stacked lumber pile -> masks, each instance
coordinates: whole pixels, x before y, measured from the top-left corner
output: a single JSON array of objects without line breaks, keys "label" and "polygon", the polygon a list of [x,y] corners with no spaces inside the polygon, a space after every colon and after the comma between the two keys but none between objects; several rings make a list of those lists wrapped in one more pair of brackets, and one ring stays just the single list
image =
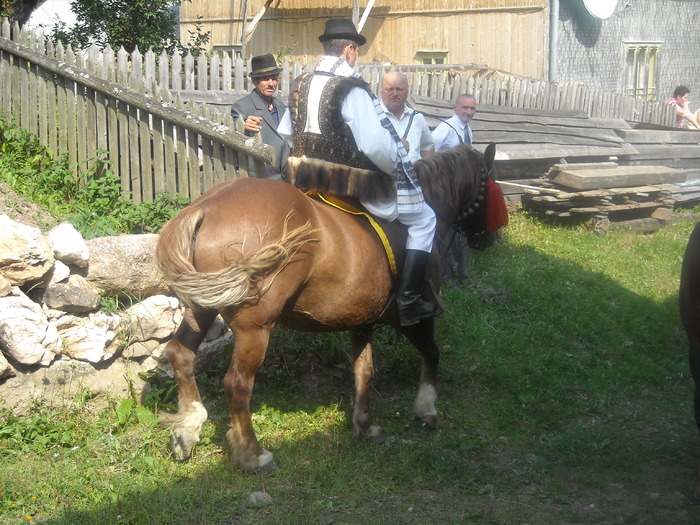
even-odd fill
[{"label": "stacked lumber pile", "polygon": [[639,124],[636,129],[621,129],[616,131],[620,136],[638,150],[638,155],[623,155],[619,157],[619,162],[628,166],[643,165],[667,166],[684,170],[687,177],[686,182],[680,183],[673,193],[677,208],[688,208],[700,203],[700,132],[694,130],[654,127]]},{"label": "stacked lumber pile", "polygon": [[678,184],[685,182],[687,174],[683,170],[661,166],[620,166],[615,162],[556,164],[551,167],[546,176],[522,188],[521,200],[523,208],[550,217],[565,221],[575,222],[590,221],[596,228],[605,229],[624,226],[654,232],[664,222],[670,220],[677,201]]}]

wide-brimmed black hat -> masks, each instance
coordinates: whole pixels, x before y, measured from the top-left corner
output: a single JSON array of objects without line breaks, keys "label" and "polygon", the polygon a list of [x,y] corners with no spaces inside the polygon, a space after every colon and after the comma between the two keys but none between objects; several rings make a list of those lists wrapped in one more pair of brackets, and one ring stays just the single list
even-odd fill
[{"label": "wide-brimmed black hat", "polygon": [[357,43],[360,47],[366,43],[366,38],[358,33],[351,19],[327,19],[325,26],[325,32],[319,36],[319,40],[322,42],[333,39],[343,39],[350,40]]},{"label": "wide-brimmed black hat", "polygon": [[254,78],[269,76],[278,74],[283,70],[278,65],[273,55],[271,54],[265,54],[267,55],[256,56],[252,58],[251,65],[251,72],[249,73],[249,77]]}]

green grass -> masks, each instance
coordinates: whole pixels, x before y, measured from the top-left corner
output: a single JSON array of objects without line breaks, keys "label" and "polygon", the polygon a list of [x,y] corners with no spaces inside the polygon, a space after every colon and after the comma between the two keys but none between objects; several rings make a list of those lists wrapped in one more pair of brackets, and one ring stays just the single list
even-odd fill
[{"label": "green grass", "polygon": [[[446,310],[437,323],[437,337],[442,350],[439,392],[440,428],[431,434],[411,421],[410,413],[419,373],[419,354],[389,328],[379,328],[375,342],[376,381],[372,399],[375,416],[389,437],[381,447],[353,440],[351,426],[353,386],[346,334],[311,335],[276,329],[265,364],[257,377],[253,401],[254,423],[262,444],[274,451],[280,470],[268,476],[246,475],[231,465],[225,446],[228,416],[220,384],[229,356],[223,355],[199,380],[210,416],[191,462],[180,464],[168,458],[167,432],[155,423],[152,410],[174,403],[171,385],[156,386],[145,407],[101,400],[84,393],[75,408],[51,409],[41,405],[20,418],[5,410],[0,421],[0,523],[103,524],[383,523],[564,524],[572,523],[700,524],[700,507],[692,498],[694,470],[700,458],[698,436],[692,417],[686,342],[678,315],[677,291],[682,255],[694,222],[678,222],[648,236],[619,230],[601,238],[584,227],[557,227],[515,212],[502,244],[472,256],[469,281],[459,287],[448,285],[442,290]],[[270,503],[251,503],[250,495],[261,490],[271,496]]]}]

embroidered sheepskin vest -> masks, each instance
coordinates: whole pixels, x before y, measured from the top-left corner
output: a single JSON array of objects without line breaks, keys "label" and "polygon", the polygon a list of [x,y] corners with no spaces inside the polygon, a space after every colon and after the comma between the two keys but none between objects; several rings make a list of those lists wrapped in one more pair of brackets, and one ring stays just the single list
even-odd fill
[{"label": "embroidered sheepskin vest", "polygon": [[[331,75],[323,89],[319,101],[309,101],[310,84],[315,75],[324,75],[318,72],[313,74],[307,73],[297,79],[292,87],[289,107],[294,133],[292,155],[311,157],[356,168],[378,171],[375,165],[359,150],[349,127],[342,119],[342,104],[349,91],[355,87],[367,89],[367,84],[361,79]],[[307,132],[305,129],[309,111],[309,104],[318,104],[318,119],[320,133]]]}]

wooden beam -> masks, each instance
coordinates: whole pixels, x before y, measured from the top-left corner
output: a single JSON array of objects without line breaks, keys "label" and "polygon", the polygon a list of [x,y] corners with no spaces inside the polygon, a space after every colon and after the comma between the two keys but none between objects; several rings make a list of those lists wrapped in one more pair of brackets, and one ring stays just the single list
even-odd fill
[{"label": "wooden beam", "polygon": [[375,0],[369,0],[366,7],[364,11],[361,19],[357,27],[357,30],[359,34],[361,32],[375,2]]},{"label": "wooden beam", "polygon": [[273,0],[266,0],[265,4],[258,13],[253,19],[250,24],[247,28],[244,34],[243,38],[247,40],[251,36],[255,29],[259,21],[262,17]]}]

